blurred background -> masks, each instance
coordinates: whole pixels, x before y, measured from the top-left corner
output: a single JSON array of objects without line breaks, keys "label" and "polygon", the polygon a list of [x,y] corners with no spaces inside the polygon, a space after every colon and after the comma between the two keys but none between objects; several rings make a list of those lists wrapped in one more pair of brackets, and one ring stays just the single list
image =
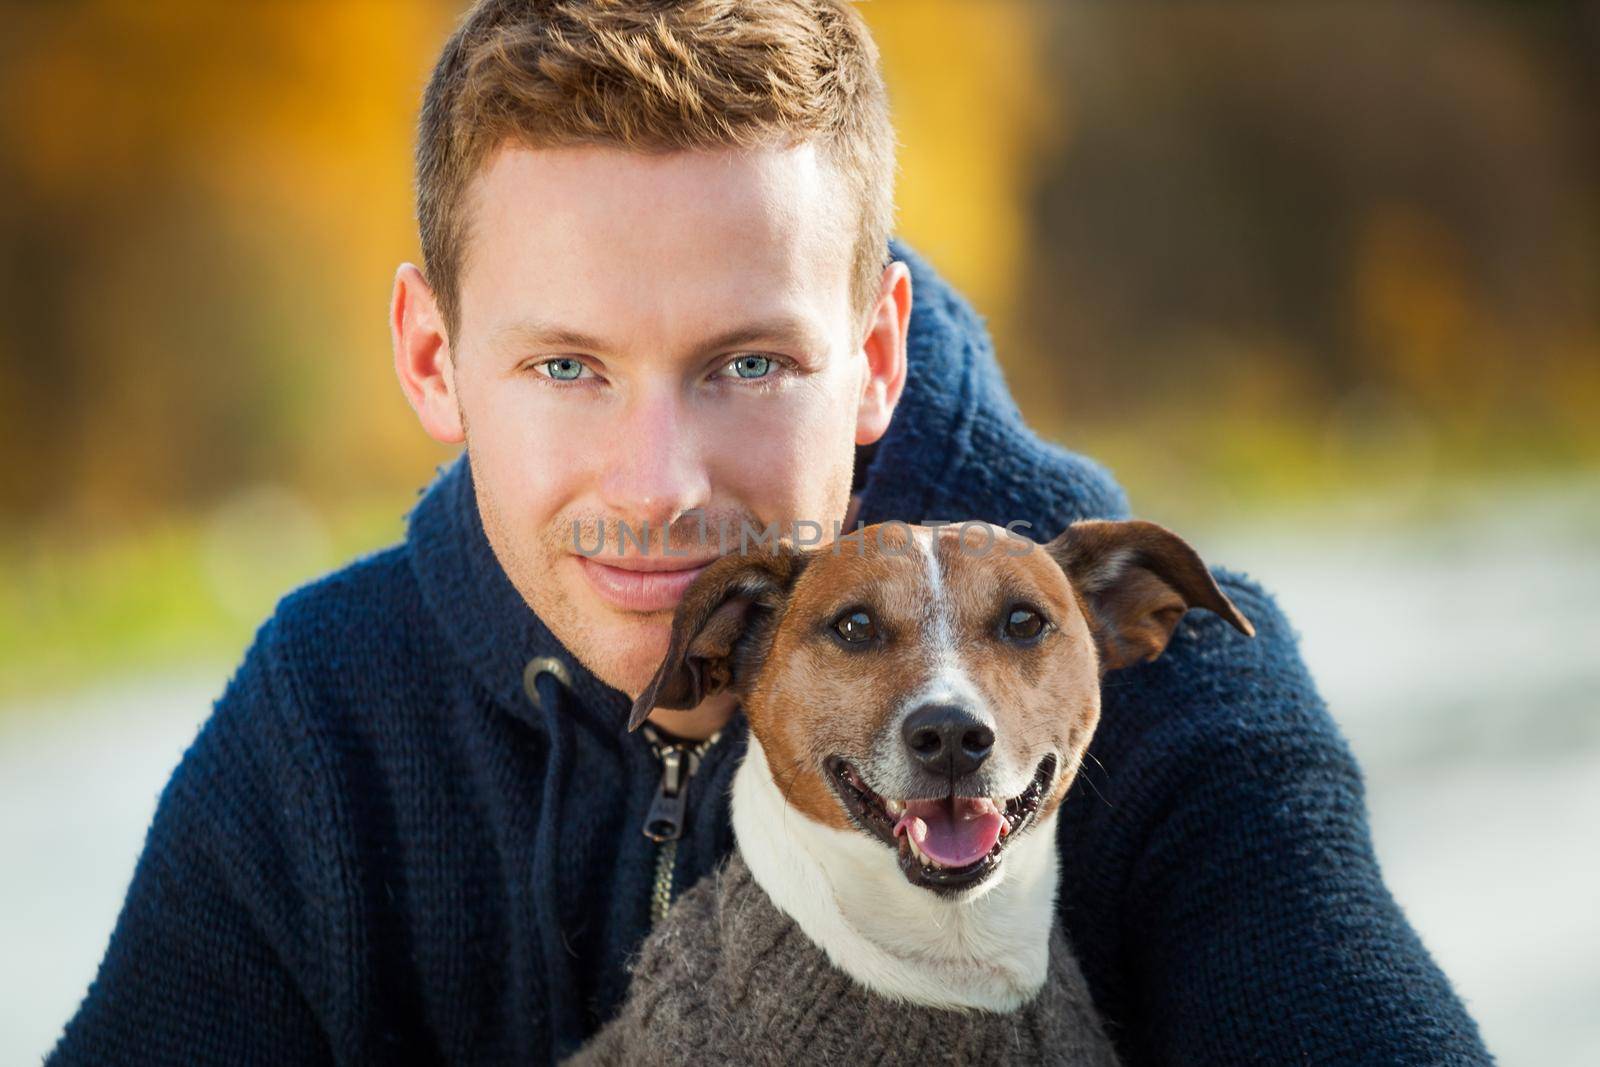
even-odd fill
[{"label": "blurred background", "polygon": [[[1305,657],[1366,771],[1377,846],[1390,886],[1505,1063],[1600,1063],[1600,626],[1600,6],[1539,3],[1070,4],[992,0],[873,0],[860,6],[882,46],[901,144],[900,233],[969,296],[988,321],[1020,405],[1041,433],[1108,463],[1143,515],[1182,529],[1207,557],[1264,581],[1302,632]],[[460,2],[0,3],[0,691],[0,1061],[25,1062],[44,1054],[93,977],[160,789],[260,622],[292,587],[403,536],[402,516],[451,451],[424,436],[393,378],[385,314],[394,266],[417,256],[409,164],[414,108]]]}]

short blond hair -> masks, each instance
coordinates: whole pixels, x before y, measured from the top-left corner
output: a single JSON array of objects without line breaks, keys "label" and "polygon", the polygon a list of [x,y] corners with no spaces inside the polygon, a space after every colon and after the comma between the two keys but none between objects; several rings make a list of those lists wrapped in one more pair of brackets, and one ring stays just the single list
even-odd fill
[{"label": "short blond hair", "polygon": [[849,296],[860,325],[876,302],[894,216],[895,141],[877,48],[863,19],[847,0],[477,0],[447,42],[424,93],[416,154],[416,199],[424,268],[451,337],[460,326],[459,284],[468,232],[465,190],[493,150],[509,140],[536,148],[595,144],[653,153],[691,149],[780,146],[813,140],[857,209]]}]

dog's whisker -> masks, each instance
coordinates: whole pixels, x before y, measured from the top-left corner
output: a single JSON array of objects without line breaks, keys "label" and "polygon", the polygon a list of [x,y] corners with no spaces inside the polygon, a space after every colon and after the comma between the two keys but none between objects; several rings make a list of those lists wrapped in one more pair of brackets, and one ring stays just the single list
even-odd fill
[{"label": "dog's whisker", "polygon": [[[1115,807],[1098,788],[1094,782],[1092,775],[1082,774],[1077,776],[1108,807]],[[1100,760],[1091,752],[1086,749],[1084,754],[1088,759],[1092,759],[1109,779],[1109,774]],[[1079,760],[1080,767],[1083,761]]]}]

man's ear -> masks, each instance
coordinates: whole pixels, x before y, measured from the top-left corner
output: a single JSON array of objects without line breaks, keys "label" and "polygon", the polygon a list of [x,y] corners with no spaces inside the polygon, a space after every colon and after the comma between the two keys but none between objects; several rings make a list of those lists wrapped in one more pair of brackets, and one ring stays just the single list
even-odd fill
[{"label": "man's ear", "polygon": [[1089,610],[1089,622],[1098,646],[1102,672],[1155,659],[1164,651],[1178,622],[1190,607],[1202,607],[1215,612],[1246,636],[1254,636],[1253,626],[1218,587],[1202,559],[1185,540],[1155,523],[1136,521],[1083,521],[1075,523],[1044,547],[1066,574]]},{"label": "man's ear", "polygon": [[650,683],[633,704],[627,729],[636,730],[656,707],[689,710],[723,689],[745,692],[759,670],[770,640],[772,626],[805,562],[805,555],[790,544],[781,541],[761,552],[725,556],[712,563],[689,586],[675,611],[668,651]]},{"label": "man's ear", "polygon": [[389,314],[395,367],[402,388],[427,433],[441,443],[456,444],[465,440],[465,431],[454,379],[455,367],[450,343],[434,294],[418,268],[406,262],[397,269]]},{"label": "man's ear", "polygon": [[887,430],[905,385],[907,370],[907,341],[912,302],[912,281],[909,267],[903,261],[893,261],[884,269],[878,299],[869,318],[861,345],[865,368],[859,401],[855,445],[875,443]]}]

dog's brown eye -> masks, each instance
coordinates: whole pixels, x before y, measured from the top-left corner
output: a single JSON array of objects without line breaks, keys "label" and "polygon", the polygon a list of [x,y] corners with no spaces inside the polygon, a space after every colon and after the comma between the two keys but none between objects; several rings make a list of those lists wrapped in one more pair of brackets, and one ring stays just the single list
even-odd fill
[{"label": "dog's brown eye", "polygon": [[865,642],[875,636],[876,630],[872,619],[866,611],[856,610],[843,615],[834,625],[834,629],[848,642]]},{"label": "dog's brown eye", "polygon": [[1008,637],[1019,640],[1029,640],[1039,636],[1043,629],[1044,621],[1038,613],[1028,608],[1018,607],[1010,611],[1005,626],[1005,632]]}]

